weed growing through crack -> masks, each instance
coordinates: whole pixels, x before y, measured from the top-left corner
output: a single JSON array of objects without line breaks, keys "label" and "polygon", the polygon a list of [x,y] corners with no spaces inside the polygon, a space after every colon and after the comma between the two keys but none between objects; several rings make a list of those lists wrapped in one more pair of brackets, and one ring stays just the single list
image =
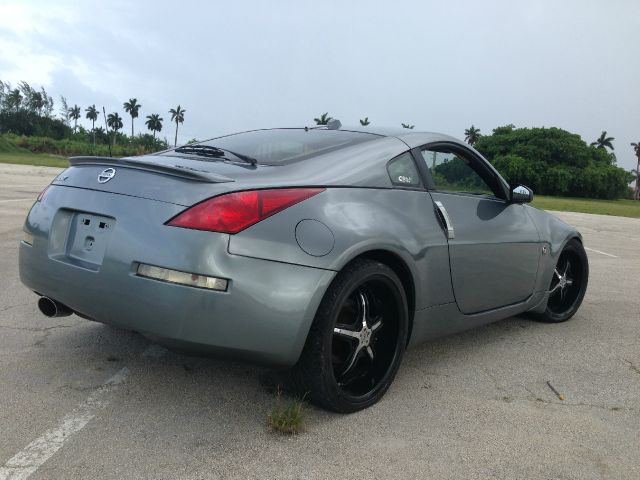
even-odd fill
[{"label": "weed growing through crack", "polygon": [[306,414],[304,399],[293,399],[283,400],[280,389],[278,388],[276,404],[268,414],[267,425],[270,431],[285,434],[297,434],[303,431]]}]

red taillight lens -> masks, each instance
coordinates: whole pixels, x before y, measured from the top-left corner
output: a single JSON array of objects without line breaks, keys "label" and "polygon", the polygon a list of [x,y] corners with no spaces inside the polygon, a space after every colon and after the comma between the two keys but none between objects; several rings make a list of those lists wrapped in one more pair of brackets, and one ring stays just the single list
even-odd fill
[{"label": "red taillight lens", "polygon": [[266,218],[322,192],[325,188],[291,188],[285,189],[259,190],[229,193],[209,199],[186,210],[167,222],[167,225],[185,228],[235,234],[257,223]]},{"label": "red taillight lens", "polygon": [[50,186],[47,186],[41,191],[37,197],[36,202],[41,202],[46,192],[49,187]]}]

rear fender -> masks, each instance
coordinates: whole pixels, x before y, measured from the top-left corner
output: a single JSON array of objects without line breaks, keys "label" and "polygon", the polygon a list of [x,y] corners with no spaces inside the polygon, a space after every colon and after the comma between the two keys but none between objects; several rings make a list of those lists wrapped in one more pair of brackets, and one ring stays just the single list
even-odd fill
[{"label": "rear fender", "polygon": [[[416,308],[453,301],[453,294],[449,277],[449,268],[447,240],[433,210],[430,194],[424,191],[387,189],[339,188],[328,188],[324,192],[289,208],[231,237],[229,245],[229,253],[337,271],[355,258],[371,250],[382,250],[391,252],[400,258],[409,268],[413,277],[416,291]],[[324,236],[323,249],[307,248],[299,227],[308,221],[317,222],[317,230]]]}]

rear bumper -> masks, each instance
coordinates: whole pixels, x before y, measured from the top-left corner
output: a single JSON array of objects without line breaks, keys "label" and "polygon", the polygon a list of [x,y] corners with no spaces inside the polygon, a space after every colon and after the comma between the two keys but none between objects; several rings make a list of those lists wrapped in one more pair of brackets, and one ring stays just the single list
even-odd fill
[{"label": "rear bumper", "polygon": [[[316,310],[327,287],[336,273],[331,271],[228,254],[228,235],[169,227],[162,224],[184,207],[144,199],[65,187],[51,187],[42,203],[36,203],[27,217],[25,229],[33,235],[33,246],[21,242],[19,262],[21,280],[31,290],[50,297],[97,321],[136,330],[167,344],[231,356],[266,364],[286,366],[294,364],[299,357]],[[80,263],[67,262],[60,256],[60,223],[56,219],[73,209],[82,204],[82,211],[89,214],[112,217],[115,221],[100,265],[87,268]],[[135,275],[138,263],[229,279],[228,291],[221,292],[167,283]]]}]

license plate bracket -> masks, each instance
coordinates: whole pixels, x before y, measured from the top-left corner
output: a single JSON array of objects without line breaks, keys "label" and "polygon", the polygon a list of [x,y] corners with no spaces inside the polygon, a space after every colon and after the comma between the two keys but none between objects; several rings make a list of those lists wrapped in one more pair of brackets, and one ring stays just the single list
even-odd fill
[{"label": "license plate bracket", "polygon": [[59,248],[55,247],[56,241],[52,242],[53,251],[50,251],[50,256],[54,259],[92,270],[98,270],[102,264],[109,238],[115,226],[115,218],[82,212],[65,211],[56,217],[55,225],[60,230],[66,230],[67,234],[64,242],[58,242]]}]

